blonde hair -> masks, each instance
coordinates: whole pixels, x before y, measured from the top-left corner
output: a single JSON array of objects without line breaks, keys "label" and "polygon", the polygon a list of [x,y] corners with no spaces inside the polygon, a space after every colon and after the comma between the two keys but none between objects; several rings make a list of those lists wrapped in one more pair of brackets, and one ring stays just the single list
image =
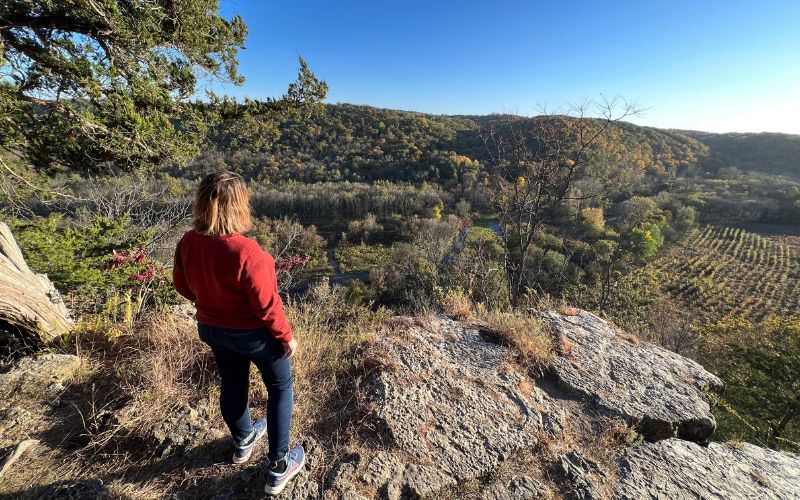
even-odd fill
[{"label": "blonde hair", "polygon": [[243,179],[240,175],[227,171],[220,171],[208,175],[202,180],[197,190],[194,207],[193,220],[194,229],[200,234],[211,236],[218,236],[243,233],[249,229],[251,225],[249,198],[249,192]]}]

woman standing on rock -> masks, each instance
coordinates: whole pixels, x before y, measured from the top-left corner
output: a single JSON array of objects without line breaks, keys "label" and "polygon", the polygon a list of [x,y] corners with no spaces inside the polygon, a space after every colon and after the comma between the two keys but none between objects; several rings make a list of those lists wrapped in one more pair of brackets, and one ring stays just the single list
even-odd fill
[{"label": "woman standing on rock", "polygon": [[[298,347],[284,313],[281,299],[278,293],[274,259],[254,241],[242,235],[250,226],[249,192],[243,179],[238,174],[222,171],[205,176],[196,193],[192,229],[185,234],[177,245],[174,260],[173,279],[176,290],[195,304],[200,338],[212,348],[221,379],[220,406],[222,415],[233,437],[235,448],[232,460],[236,464],[248,461],[256,443],[266,431],[268,438],[269,472],[265,491],[270,494],[278,494],[305,464],[304,449],[299,446],[289,449],[289,433],[293,403],[291,359]],[[248,398],[250,362],[258,367],[268,391],[267,418],[251,422]]]}]

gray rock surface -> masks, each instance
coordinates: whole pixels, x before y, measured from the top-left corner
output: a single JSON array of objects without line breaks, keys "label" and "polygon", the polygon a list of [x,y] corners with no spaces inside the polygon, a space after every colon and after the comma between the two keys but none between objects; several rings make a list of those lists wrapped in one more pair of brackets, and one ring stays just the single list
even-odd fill
[{"label": "gray rock surface", "polygon": [[221,439],[226,435],[214,428],[193,409],[188,404],[180,403],[171,409],[166,419],[155,426],[151,432],[154,439],[159,443],[158,448],[162,456],[177,452],[190,453],[192,448],[210,442]]},{"label": "gray rock surface", "polygon": [[672,352],[618,333],[612,325],[589,312],[579,311],[577,316],[566,316],[550,311],[542,314],[542,318],[551,325],[555,333],[564,337],[571,343],[569,351],[556,359],[554,371],[560,387],[567,392],[593,405],[608,414],[637,424],[637,430],[651,441],[675,437],[696,441],[708,440],[717,426],[703,391],[721,391],[722,381],[695,362]]},{"label": "gray rock surface", "polygon": [[9,371],[0,375],[0,394],[8,396],[13,394],[32,395],[41,395],[60,391],[64,389],[64,384],[76,375],[81,365],[80,360],[76,355],[49,353],[36,356],[22,358],[15,362]]},{"label": "gray rock surface", "polygon": [[0,446],[4,446],[17,440],[19,436],[23,435],[33,428],[35,422],[35,418],[28,410],[15,406],[0,409]]},{"label": "gray rock surface", "polygon": [[746,443],[735,445],[712,442],[706,447],[678,439],[669,439],[655,443],[649,443],[623,450],[618,459],[619,468],[618,479],[613,497],[622,500],[667,499],[673,500],[688,499],[718,500],[727,499],[800,499],[800,456],[762,448]]},{"label": "gray rock surface", "polygon": [[[390,365],[378,373],[370,382],[370,395],[377,408],[376,414],[387,430],[393,444],[416,459],[418,463],[437,467],[456,480],[480,476],[490,471],[514,451],[531,446],[537,442],[536,432],[544,428],[542,407],[545,394],[530,383],[524,385],[525,375],[508,369],[509,349],[483,339],[477,330],[462,327],[447,318],[435,318],[423,327],[410,326],[381,339],[376,349],[390,359]],[[425,475],[423,471],[408,469],[405,473]],[[407,482],[416,483],[407,477]]]},{"label": "gray rock surface", "polygon": [[481,493],[481,498],[485,500],[527,500],[548,498],[548,490],[536,480],[526,476],[516,476],[507,482],[494,484]]},{"label": "gray rock surface", "polygon": [[405,498],[416,498],[425,497],[443,488],[456,485],[456,481],[452,476],[436,468],[414,463],[403,463],[399,458],[392,454],[381,450],[370,460],[362,477],[363,482],[378,490],[379,497],[394,500]]},{"label": "gray rock surface", "polygon": [[310,480],[308,469],[304,468],[287,486],[285,490],[277,498],[284,500],[318,500],[322,498],[322,488],[320,484],[314,481]]},{"label": "gray rock surface", "polygon": [[597,464],[587,459],[577,452],[573,451],[560,457],[561,467],[565,477],[569,480],[571,490],[566,497],[571,499],[582,500],[590,500],[604,498],[600,488],[607,484],[607,477]]},{"label": "gray rock surface", "polygon": [[400,460],[390,453],[383,451],[379,451],[368,463],[362,478],[368,485],[379,487],[387,483],[394,473],[401,465]]},{"label": "gray rock surface", "polygon": [[52,486],[39,498],[43,500],[96,500],[112,498],[106,487],[100,479],[91,479],[89,480],[63,481]]},{"label": "gray rock surface", "polygon": [[482,498],[498,500],[548,497],[554,486],[565,498],[586,499],[610,498],[640,499],[800,498],[800,458],[750,445],[734,446],[712,442],[707,448],[690,441],[708,440],[715,427],[705,391],[721,391],[723,382],[693,361],[615,330],[614,326],[589,313],[577,310],[574,316],[548,312],[541,316],[551,326],[561,352],[552,371],[554,377],[534,381],[512,366],[513,352],[475,330],[444,318],[402,320],[399,327],[380,336],[375,349],[383,358],[366,385],[377,429],[383,429],[389,450],[376,453],[364,463],[357,461],[342,465],[335,473],[342,492],[348,484],[366,485],[384,499],[431,497],[443,489],[450,491],[463,480],[481,480],[494,472],[502,461],[532,448],[540,437],[555,441],[566,437],[559,429],[574,432],[580,425],[569,418],[618,417],[634,424],[650,443],[622,449],[611,462],[595,463],[579,451],[583,448],[566,449],[544,473],[555,482],[544,485],[525,475],[491,484],[479,493]]}]

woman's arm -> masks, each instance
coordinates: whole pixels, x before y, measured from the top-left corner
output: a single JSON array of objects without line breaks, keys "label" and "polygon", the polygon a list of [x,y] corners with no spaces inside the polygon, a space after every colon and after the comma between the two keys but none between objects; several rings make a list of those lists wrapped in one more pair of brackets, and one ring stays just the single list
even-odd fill
[{"label": "woman's arm", "polygon": [[285,316],[282,301],[278,292],[274,258],[259,249],[245,261],[242,277],[242,282],[247,292],[253,311],[266,327],[275,339],[286,344],[292,341],[292,330]]},{"label": "woman's arm", "polygon": [[173,281],[176,291],[181,295],[194,303],[196,301],[196,297],[190,288],[186,279],[179,251],[180,247],[180,241],[176,248],[176,249],[173,261]]}]

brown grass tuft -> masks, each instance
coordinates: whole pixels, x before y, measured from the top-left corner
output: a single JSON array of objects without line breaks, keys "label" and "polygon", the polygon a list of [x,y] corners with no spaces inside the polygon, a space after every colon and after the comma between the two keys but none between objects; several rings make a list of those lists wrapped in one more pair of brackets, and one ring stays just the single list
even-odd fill
[{"label": "brown grass tuft", "polygon": [[562,334],[559,334],[558,343],[556,349],[557,354],[564,357],[569,356],[571,353],[572,348],[574,344],[567,337]]},{"label": "brown grass tuft", "polygon": [[573,307],[567,306],[561,306],[558,311],[561,315],[571,317],[580,315],[579,314],[579,310]]},{"label": "brown grass tuft", "polygon": [[526,397],[530,397],[533,392],[533,386],[531,382],[527,379],[523,379],[518,385],[518,391]]},{"label": "brown grass tuft", "polygon": [[636,335],[629,333],[619,333],[618,336],[623,340],[633,345],[638,345],[642,342],[641,341]]},{"label": "brown grass tuft", "polygon": [[473,315],[473,310],[472,303],[469,297],[461,291],[451,290],[445,296],[442,302],[443,312],[449,317],[456,320],[469,320]]},{"label": "brown grass tuft", "polygon": [[618,418],[604,417],[599,417],[600,431],[597,441],[601,445],[600,447],[605,453],[612,452],[633,444],[642,438],[635,430],[623,420]]},{"label": "brown grass tuft", "polygon": [[481,319],[489,325],[492,334],[496,336],[502,343],[511,347],[516,351],[518,361],[527,368],[542,370],[550,366],[553,360],[554,352],[553,340],[542,324],[537,318],[519,313],[507,313],[499,311],[488,311]]},{"label": "brown grass tuft", "polygon": [[398,369],[397,364],[391,359],[386,356],[379,353],[368,353],[363,356],[362,365],[365,371],[370,372],[377,371],[377,370],[389,372],[396,372]]}]

